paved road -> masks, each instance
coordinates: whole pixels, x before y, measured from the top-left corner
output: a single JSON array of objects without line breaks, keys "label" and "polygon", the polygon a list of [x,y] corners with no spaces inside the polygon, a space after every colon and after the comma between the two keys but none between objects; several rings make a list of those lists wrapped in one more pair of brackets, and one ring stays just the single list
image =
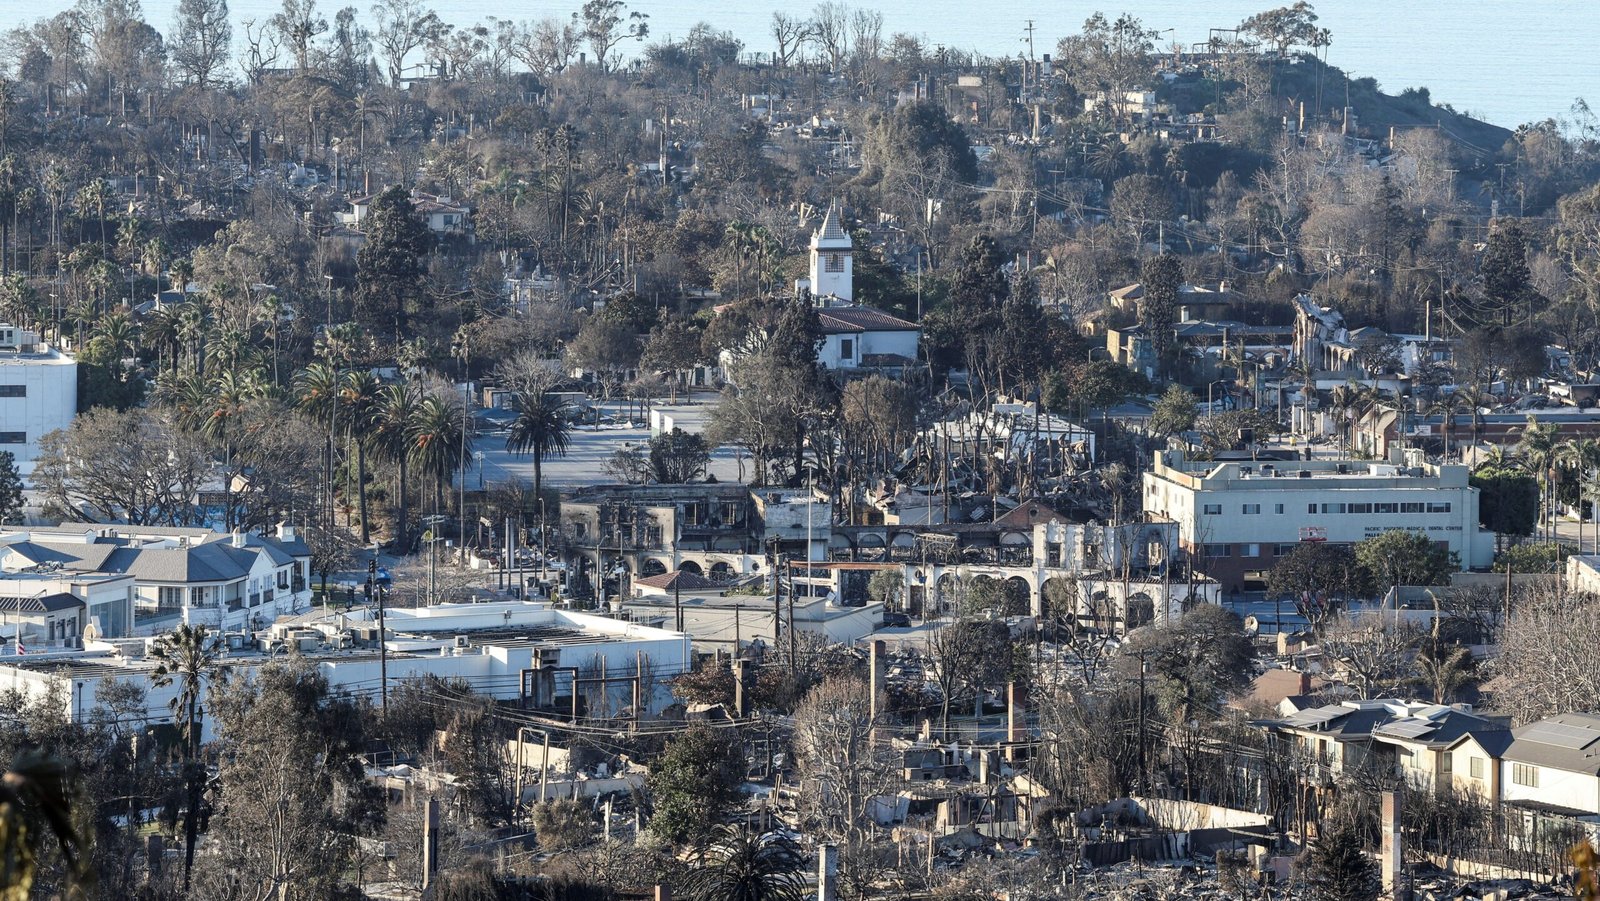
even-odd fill
[{"label": "paved road", "polygon": [[[646,423],[640,422],[639,427],[605,426],[582,426],[570,434],[568,451],[564,456],[545,460],[543,478],[547,486],[567,488],[616,482],[615,478],[605,472],[604,465],[618,449],[648,444],[651,435]],[[483,453],[481,470],[475,463],[467,475],[470,487],[515,479],[531,484],[533,477],[533,465],[530,457],[505,451],[503,434],[480,435],[472,444],[472,453]],[[675,426],[692,433],[703,433],[709,412],[717,397],[714,392],[696,393],[691,402],[653,405],[655,409],[673,417]],[[712,455],[709,472],[720,481],[742,481],[749,470],[749,459],[740,460],[743,455],[730,448],[718,448]],[[600,405],[603,414],[621,419],[628,404],[614,402]]]}]

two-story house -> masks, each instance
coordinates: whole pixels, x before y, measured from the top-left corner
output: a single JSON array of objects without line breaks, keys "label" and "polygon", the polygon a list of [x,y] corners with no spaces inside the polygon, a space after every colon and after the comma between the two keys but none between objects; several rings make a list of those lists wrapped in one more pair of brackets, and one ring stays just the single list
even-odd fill
[{"label": "two-story house", "polygon": [[202,624],[217,630],[254,630],[271,623],[277,616],[303,608],[310,601],[310,550],[290,526],[281,526],[273,537],[210,530],[67,522],[57,527],[0,530],[0,570],[121,575],[133,579],[133,631],[147,635],[181,624]]}]

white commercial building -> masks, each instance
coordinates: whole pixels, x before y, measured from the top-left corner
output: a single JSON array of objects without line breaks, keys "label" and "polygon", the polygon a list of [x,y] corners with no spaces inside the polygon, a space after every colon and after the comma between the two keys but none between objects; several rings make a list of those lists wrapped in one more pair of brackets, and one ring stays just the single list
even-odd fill
[{"label": "white commercial building", "polygon": [[1462,569],[1487,567],[1493,562],[1494,536],[1479,527],[1479,491],[1469,485],[1466,466],[1426,464],[1418,453],[1386,462],[1318,460],[1298,461],[1223,462],[1190,460],[1180,451],[1157,452],[1153,468],[1143,475],[1143,508],[1151,518],[1177,523],[1179,545],[1194,557],[1196,567],[1221,583],[1224,591],[1244,590],[1303,540],[1351,544],[1393,530],[1421,533],[1454,553]]},{"label": "white commercial building", "polygon": [[70,426],[77,411],[77,366],[74,359],[45,344],[35,332],[0,321],[0,451],[11,451],[25,480],[30,477],[39,454],[39,441],[46,433]]},{"label": "white commercial building", "polygon": [[[257,668],[288,653],[303,655],[328,680],[331,690],[378,700],[386,683],[391,692],[403,680],[428,677],[465,682],[473,691],[500,700],[521,700],[528,706],[568,716],[575,707],[583,720],[657,714],[670,700],[669,679],[690,669],[689,639],[685,635],[595,615],[556,609],[538,602],[494,602],[389,610],[386,616],[386,664],[380,654],[370,610],[303,617],[255,635],[227,633],[222,665],[233,678],[247,678]],[[86,650],[0,658],[0,689],[15,689],[36,697],[45,696],[53,685],[60,685],[67,718],[86,722],[94,710],[97,685],[107,679],[134,683],[146,689],[145,707],[151,724],[173,722],[169,704],[179,687],[153,685],[145,641],[89,641]],[[204,718],[208,740],[213,717]]]}]

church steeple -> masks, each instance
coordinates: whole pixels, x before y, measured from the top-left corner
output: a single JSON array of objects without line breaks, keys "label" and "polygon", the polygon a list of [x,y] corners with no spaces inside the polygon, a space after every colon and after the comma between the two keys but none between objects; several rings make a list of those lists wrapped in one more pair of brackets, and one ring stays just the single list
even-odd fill
[{"label": "church steeple", "polygon": [[853,242],[844,228],[836,205],[831,203],[821,227],[813,234],[810,245],[810,281],[812,294],[819,298],[834,296],[845,301],[853,301]]}]

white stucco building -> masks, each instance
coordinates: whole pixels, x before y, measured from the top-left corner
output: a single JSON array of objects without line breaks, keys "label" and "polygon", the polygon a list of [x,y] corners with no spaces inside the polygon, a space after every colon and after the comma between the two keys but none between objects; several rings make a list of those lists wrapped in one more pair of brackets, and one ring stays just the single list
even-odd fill
[{"label": "white stucco building", "polygon": [[838,207],[830,206],[820,227],[811,237],[809,258],[809,278],[797,282],[798,293],[811,295],[817,307],[824,340],[818,352],[818,362],[828,370],[881,370],[900,371],[917,363],[920,340],[920,326],[882,311],[855,302],[853,283],[853,241],[842,225]]},{"label": "white stucco building", "polygon": [[1479,491],[1469,485],[1467,466],[1426,464],[1418,454],[1407,460],[1398,453],[1388,462],[1320,460],[1300,461],[1221,462],[1189,460],[1180,450],[1156,453],[1153,467],[1143,475],[1143,505],[1150,518],[1177,523],[1179,544],[1195,558],[1197,567],[1221,583],[1224,591],[1242,590],[1246,581],[1255,582],[1299,542],[1309,540],[1352,544],[1394,529],[1421,533],[1455,553],[1462,569],[1486,567],[1493,562],[1494,536],[1479,527]]},{"label": "white stucco building", "polygon": [[0,451],[11,451],[24,480],[30,477],[39,453],[39,440],[48,432],[69,427],[77,411],[77,368],[75,359],[43,343],[38,333],[0,321]]}]

